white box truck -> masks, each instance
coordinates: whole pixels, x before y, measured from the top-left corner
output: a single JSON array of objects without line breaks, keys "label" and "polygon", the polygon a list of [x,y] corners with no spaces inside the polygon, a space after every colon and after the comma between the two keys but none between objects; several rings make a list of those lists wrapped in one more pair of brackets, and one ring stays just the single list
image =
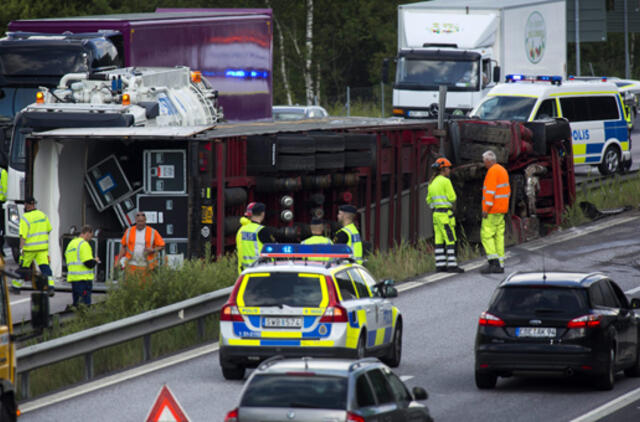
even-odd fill
[{"label": "white box truck", "polygon": [[395,83],[393,93],[393,115],[411,118],[428,118],[432,104],[438,103],[439,85],[447,85],[446,111],[460,114],[470,111],[498,81],[503,80],[505,75],[513,73],[566,76],[566,0],[432,0],[398,6],[398,51]]}]

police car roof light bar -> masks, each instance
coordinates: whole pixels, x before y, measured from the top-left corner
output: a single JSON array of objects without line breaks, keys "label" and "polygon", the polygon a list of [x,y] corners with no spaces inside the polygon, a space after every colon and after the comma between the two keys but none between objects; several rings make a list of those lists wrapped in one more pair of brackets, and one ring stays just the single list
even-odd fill
[{"label": "police car roof light bar", "polygon": [[297,258],[321,257],[330,258],[352,258],[353,254],[352,249],[348,246],[344,244],[333,245],[311,244],[265,244],[260,254],[260,258],[288,258],[286,259]]}]

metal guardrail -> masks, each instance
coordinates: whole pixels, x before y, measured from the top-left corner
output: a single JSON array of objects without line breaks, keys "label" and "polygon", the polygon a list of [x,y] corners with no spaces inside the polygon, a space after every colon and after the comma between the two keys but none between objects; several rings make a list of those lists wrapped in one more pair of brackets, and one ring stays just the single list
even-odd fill
[{"label": "metal guardrail", "polygon": [[93,379],[93,353],[101,349],[115,345],[138,338],[143,338],[144,362],[151,360],[151,334],[195,320],[198,320],[198,332],[202,339],[204,335],[204,317],[219,312],[232,290],[232,286],[140,314],[92,328],[59,338],[17,350],[17,371],[21,378],[20,391],[23,400],[29,398],[29,372],[35,369],[79,356],[84,356],[85,362],[85,380]]}]

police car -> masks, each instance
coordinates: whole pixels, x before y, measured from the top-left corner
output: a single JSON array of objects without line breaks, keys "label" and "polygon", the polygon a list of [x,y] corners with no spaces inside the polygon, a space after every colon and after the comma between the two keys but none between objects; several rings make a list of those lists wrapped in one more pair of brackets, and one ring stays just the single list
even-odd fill
[{"label": "police car", "polygon": [[628,126],[629,115],[616,85],[605,80],[595,81],[563,81],[561,76],[540,76],[514,75],[507,75],[507,83],[496,85],[470,114],[486,120],[514,120],[529,121],[563,117],[570,122],[572,137],[574,161],[576,165],[585,164],[597,166],[602,174],[606,175],[631,168],[631,142]]},{"label": "police car", "polygon": [[402,341],[402,317],[399,310],[387,299],[398,295],[390,280],[379,282],[363,267],[354,262],[350,248],[344,245],[265,244],[258,261],[241,273],[228,300],[220,312],[220,343],[219,360],[225,379],[243,379],[246,367],[255,367],[266,358],[276,355],[292,357],[310,356],[323,357],[361,358],[365,356],[377,356],[389,366],[396,367],[400,364]]}]

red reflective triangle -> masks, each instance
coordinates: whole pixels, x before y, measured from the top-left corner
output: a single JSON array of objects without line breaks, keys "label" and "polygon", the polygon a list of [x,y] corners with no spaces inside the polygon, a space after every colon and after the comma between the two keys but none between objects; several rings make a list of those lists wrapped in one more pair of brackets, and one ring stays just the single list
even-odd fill
[{"label": "red reflective triangle", "polygon": [[186,414],[166,384],[161,389],[150,411],[145,420],[147,422],[190,422]]}]

